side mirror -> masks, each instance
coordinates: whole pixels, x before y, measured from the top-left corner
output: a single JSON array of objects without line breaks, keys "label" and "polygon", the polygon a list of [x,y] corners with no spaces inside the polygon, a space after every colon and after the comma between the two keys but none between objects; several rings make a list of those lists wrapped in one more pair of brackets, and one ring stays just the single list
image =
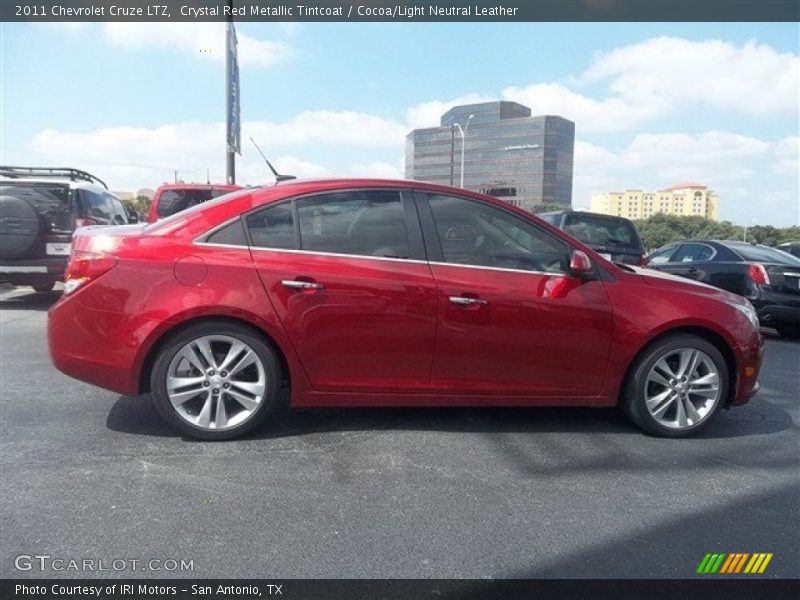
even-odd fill
[{"label": "side mirror", "polygon": [[589,278],[594,274],[594,270],[592,262],[588,255],[584,252],[580,250],[573,250],[570,259],[570,272],[572,276],[583,278]]},{"label": "side mirror", "polygon": [[132,210],[129,214],[129,216],[128,223],[132,224],[139,223],[139,216],[137,212],[133,211]]}]

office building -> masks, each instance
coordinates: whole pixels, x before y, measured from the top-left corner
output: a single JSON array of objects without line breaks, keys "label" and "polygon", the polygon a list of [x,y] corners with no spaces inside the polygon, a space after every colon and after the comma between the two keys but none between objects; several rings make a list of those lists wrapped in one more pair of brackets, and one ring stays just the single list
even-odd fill
[{"label": "office building", "polygon": [[593,195],[591,201],[591,211],[625,217],[631,219],[645,219],[659,213],[683,216],[699,216],[716,221],[718,217],[718,195],[704,185],[696,183],[682,183],[660,191],[651,192],[635,189],[630,189],[620,192],[607,192]]}]

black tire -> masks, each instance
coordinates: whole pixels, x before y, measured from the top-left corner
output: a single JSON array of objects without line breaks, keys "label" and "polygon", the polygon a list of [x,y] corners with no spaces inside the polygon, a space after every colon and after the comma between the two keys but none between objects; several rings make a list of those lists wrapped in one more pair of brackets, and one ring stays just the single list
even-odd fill
[{"label": "black tire", "polygon": [[800,325],[796,324],[788,324],[776,326],[776,330],[777,330],[781,337],[792,340],[800,339]]},{"label": "black tire", "polygon": [[[151,389],[155,407],[167,423],[180,432],[188,436],[205,440],[225,440],[239,437],[260,425],[268,416],[276,411],[280,403],[278,395],[282,378],[281,363],[275,350],[250,328],[239,324],[222,321],[207,321],[187,328],[170,338],[159,351],[151,372]],[[201,337],[218,335],[231,337],[248,345],[253,350],[260,360],[266,376],[266,390],[260,404],[249,418],[237,426],[219,430],[212,430],[199,427],[182,418],[172,405],[167,392],[167,374],[171,361],[186,344]]]},{"label": "black tire", "polygon": [[32,287],[36,292],[43,293],[51,292],[54,288],[55,284],[55,281],[50,281],[50,282],[32,285]]},{"label": "black tire", "polygon": [[[657,340],[645,349],[634,362],[624,386],[621,402],[624,412],[634,423],[649,433],[661,437],[677,438],[695,435],[708,426],[722,407],[728,396],[729,382],[729,374],[726,361],[717,347],[701,337],[689,334],[673,334]],[[660,424],[648,410],[645,403],[647,380],[648,375],[655,364],[668,353],[683,348],[700,350],[712,360],[719,374],[720,395],[715,405],[711,409],[699,422],[684,428],[673,428]]]},{"label": "black tire", "polygon": [[0,236],[0,257],[7,259],[14,259],[26,256],[34,247],[39,239],[41,230],[41,224],[38,214],[32,205],[21,198],[11,195],[0,195],[0,218],[3,223],[3,230]]}]

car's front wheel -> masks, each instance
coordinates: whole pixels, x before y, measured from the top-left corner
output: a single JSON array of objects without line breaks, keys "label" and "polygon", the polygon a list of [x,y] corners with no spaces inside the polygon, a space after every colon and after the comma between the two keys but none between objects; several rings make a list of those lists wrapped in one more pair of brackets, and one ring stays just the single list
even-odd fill
[{"label": "car's front wheel", "polygon": [[650,433],[665,437],[683,437],[695,434],[708,425],[722,406],[728,390],[728,368],[723,356],[715,346],[703,338],[687,334],[677,334],[658,340],[643,352],[633,365],[622,398],[623,407],[630,418],[638,425]]},{"label": "car's front wheel", "polygon": [[162,417],[176,429],[190,436],[212,440],[230,439],[241,435],[260,424],[276,406],[281,374],[280,363],[274,350],[259,336],[246,327],[226,322],[207,322],[190,327],[170,339],[161,350],[154,364],[151,376],[151,388],[155,405]]}]

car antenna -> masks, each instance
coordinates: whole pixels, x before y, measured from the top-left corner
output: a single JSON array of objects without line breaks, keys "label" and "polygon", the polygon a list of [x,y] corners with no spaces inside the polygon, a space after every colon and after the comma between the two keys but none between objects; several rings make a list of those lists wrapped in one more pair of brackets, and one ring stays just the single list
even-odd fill
[{"label": "car antenna", "polygon": [[292,175],[279,174],[261,150],[251,135],[250,139],[253,144],[269,168],[275,176],[276,183],[296,179],[296,177]]}]

